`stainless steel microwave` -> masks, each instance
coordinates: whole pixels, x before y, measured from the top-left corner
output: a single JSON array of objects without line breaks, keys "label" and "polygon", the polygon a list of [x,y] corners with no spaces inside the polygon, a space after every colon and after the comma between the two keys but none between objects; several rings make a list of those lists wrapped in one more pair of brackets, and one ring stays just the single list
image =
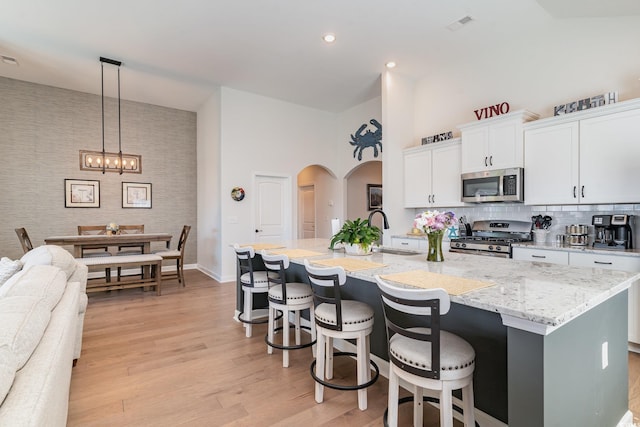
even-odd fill
[{"label": "stainless steel microwave", "polygon": [[461,175],[462,187],[462,202],[480,203],[489,202],[524,202],[523,168],[509,168],[507,169],[492,170],[473,173],[466,173]]}]

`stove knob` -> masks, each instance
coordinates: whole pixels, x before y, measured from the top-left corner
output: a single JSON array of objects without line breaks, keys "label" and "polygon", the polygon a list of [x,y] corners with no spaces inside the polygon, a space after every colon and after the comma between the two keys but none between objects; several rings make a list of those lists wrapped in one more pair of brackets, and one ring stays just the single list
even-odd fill
[{"label": "stove knob", "polygon": [[501,247],[500,246],[496,246],[496,251],[500,251],[501,249]]},{"label": "stove knob", "polygon": [[466,247],[466,243],[462,243],[461,247],[464,248]]},{"label": "stove knob", "polygon": [[492,245],[489,245],[488,248],[491,252],[494,248]]}]

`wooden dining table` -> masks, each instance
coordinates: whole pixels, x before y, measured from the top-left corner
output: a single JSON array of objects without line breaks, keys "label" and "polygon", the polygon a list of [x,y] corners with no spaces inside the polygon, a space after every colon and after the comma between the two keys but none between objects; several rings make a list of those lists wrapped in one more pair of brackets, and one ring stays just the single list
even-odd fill
[{"label": "wooden dining table", "polygon": [[151,242],[165,242],[168,249],[173,235],[166,233],[143,233],[139,234],[99,235],[73,235],[51,236],[44,239],[46,245],[73,246],[73,256],[79,259],[82,255],[82,248],[86,246],[105,246],[114,247],[132,244],[139,244],[143,246],[143,253],[151,253]]}]

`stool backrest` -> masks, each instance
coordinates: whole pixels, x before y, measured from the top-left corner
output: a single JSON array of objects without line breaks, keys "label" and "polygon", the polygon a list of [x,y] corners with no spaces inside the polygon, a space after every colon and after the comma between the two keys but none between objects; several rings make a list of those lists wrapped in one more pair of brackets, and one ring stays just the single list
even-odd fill
[{"label": "stool backrest", "polygon": [[233,246],[236,253],[237,261],[238,262],[239,276],[241,276],[246,273],[249,273],[250,279],[251,284],[246,286],[253,286],[254,282],[253,261],[255,254],[253,247],[249,246],[240,247],[238,244],[234,244]]},{"label": "stool backrest", "polygon": [[282,300],[278,299],[269,293],[268,299],[278,303],[287,302],[286,287],[286,270],[289,266],[289,258],[286,254],[274,255],[269,255],[264,249],[261,254],[264,263],[267,270],[267,280],[269,288],[277,285],[281,285],[282,291]]},{"label": "stool backrest", "polygon": [[[440,316],[447,313],[450,307],[449,295],[442,288],[430,289],[402,288],[388,284],[376,274],[375,278],[381,294],[382,304],[385,320],[388,344],[396,333],[412,339],[431,343],[431,369],[418,369],[411,366],[398,359],[389,351],[390,361],[409,372],[422,377],[440,379]],[[428,328],[417,332],[416,327],[426,327]]]},{"label": "stool backrest", "polygon": [[336,325],[323,322],[316,317],[316,323],[322,327],[333,330],[342,331],[343,324],[342,321],[342,303],[340,287],[346,283],[346,272],[341,266],[331,267],[314,267],[310,265],[309,261],[305,258],[305,268],[308,275],[313,293],[315,307],[321,304],[330,304],[335,306],[336,314]]}]

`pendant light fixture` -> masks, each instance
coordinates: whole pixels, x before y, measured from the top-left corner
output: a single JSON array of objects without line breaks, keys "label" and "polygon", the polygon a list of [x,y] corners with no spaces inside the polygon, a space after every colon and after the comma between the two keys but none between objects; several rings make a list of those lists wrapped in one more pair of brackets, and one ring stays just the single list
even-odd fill
[{"label": "pendant light fixture", "polygon": [[[122,154],[121,126],[121,108],[120,85],[120,67],[123,62],[107,58],[100,57],[101,69],[101,94],[102,116],[102,151],[98,152],[92,151],[80,150],[80,169],[84,170],[99,171],[103,173],[107,172],[130,173],[141,173],[141,155]],[[118,153],[105,152],[105,123],[104,100],[104,63],[116,66],[117,70],[118,104]]]}]

